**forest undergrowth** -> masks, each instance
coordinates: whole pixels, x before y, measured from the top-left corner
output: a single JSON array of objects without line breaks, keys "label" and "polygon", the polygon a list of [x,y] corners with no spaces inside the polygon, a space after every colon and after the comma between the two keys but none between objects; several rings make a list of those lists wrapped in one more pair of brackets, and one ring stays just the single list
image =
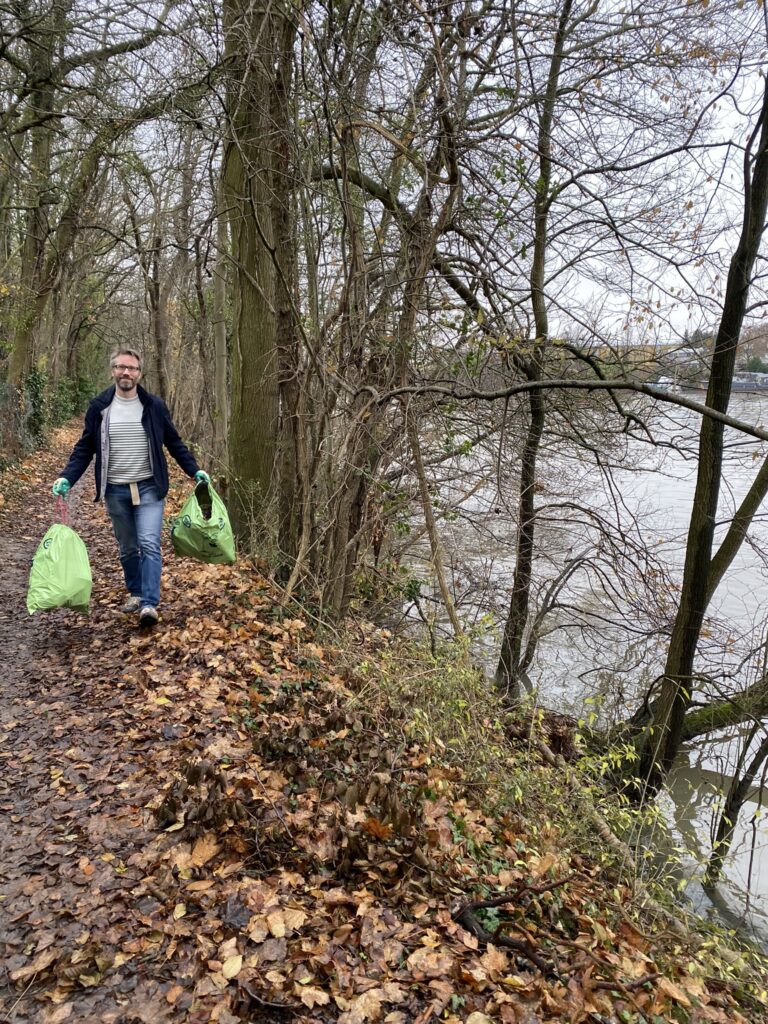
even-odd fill
[{"label": "forest undergrowth", "polygon": [[[123,598],[118,561],[104,510],[93,503],[91,475],[73,492],[72,517],[92,556],[94,591],[90,617],[64,610],[28,617],[24,605],[29,559],[54,514],[49,487],[77,433],[72,427],[55,432],[51,445],[0,476],[0,521],[3,681],[0,691],[0,929],[0,1022],[231,1023],[244,1021],[424,1024],[428,1021],[519,1024],[542,1022],[734,1022],[763,1020],[766,973],[759,957],[731,946],[724,935],[692,926],[686,934],[647,910],[646,887],[584,814],[591,778],[572,749],[567,763],[545,757],[535,715],[511,727],[477,673],[454,650],[435,656],[358,618],[333,635],[314,624],[309,607],[280,608],[280,590],[248,560],[227,568],[167,557],[160,625],[146,633],[117,611]],[[180,506],[190,483],[175,476],[168,510]]]}]

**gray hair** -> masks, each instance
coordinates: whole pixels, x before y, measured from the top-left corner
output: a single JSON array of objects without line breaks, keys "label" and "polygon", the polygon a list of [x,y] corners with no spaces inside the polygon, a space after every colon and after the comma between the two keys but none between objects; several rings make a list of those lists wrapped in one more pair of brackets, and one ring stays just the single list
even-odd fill
[{"label": "gray hair", "polygon": [[110,359],[110,366],[113,366],[116,359],[122,355],[127,355],[136,359],[139,365],[139,369],[142,369],[142,358],[139,352],[131,348],[125,347],[120,347],[111,354]]}]

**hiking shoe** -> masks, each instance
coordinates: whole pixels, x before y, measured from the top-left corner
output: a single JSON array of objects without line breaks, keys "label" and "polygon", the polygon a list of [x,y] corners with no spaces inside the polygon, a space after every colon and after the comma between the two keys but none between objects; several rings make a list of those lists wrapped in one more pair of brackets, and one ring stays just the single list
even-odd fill
[{"label": "hiking shoe", "polygon": [[129,596],[125,602],[121,609],[122,612],[127,614],[137,612],[141,607],[141,598],[138,596]]},{"label": "hiking shoe", "polygon": [[159,616],[155,607],[147,605],[141,608],[139,619],[140,626],[150,626],[155,624],[158,622]]}]

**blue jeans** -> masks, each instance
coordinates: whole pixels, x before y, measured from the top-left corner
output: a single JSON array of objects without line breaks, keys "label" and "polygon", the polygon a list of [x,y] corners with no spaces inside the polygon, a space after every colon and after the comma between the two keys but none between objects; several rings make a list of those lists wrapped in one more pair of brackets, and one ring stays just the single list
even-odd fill
[{"label": "blue jeans", "polygon": [[164,506],[164,499],[158,499],[154,482],[150,479],[139,483],[140,505],[132,504],[129,484],[108,484],[105,493],[105,502],[119,547],[126,588],[130,595],[139,597],[143,606],[158,606],[160,598],[160,582],[162,566],[161,540]]}]

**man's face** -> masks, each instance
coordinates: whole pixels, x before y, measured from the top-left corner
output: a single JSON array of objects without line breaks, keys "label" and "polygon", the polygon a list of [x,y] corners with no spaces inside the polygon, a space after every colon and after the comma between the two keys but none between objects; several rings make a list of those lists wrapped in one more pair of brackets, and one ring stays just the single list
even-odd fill
[{"label": "man's face", "polygon": [[118,392],[127,396],[131,396],[135,393],[138,382],[141,376],[141,370],[138,362],[135,357],[123,354],[117,357],[112,365],[112,374]]}]

